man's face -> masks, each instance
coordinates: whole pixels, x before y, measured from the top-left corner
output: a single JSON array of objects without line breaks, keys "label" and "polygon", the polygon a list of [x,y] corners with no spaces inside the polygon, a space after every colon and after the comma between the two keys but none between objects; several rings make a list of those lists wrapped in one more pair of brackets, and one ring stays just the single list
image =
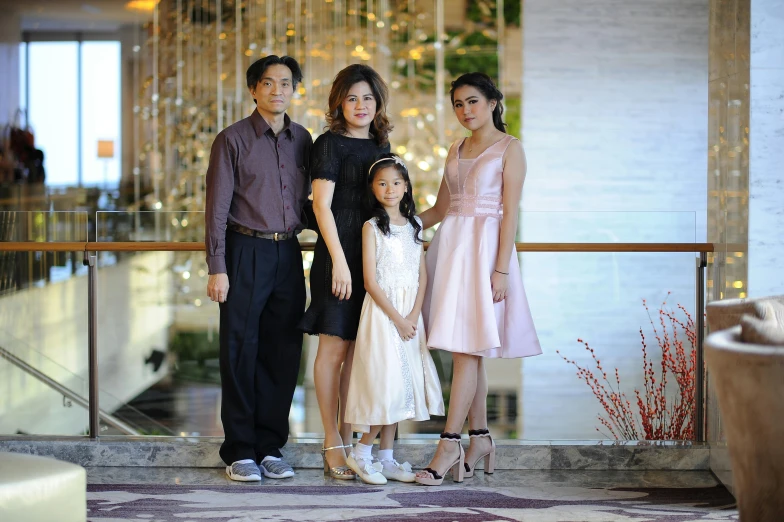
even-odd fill
[{"label": "man's face", "polygon": [[252,96],[256,99],[259,112],[263,115],[277,115],[285,113],[289,107],[294,93],[294,84],[291,71],[287,66],[280,64],[268,66],[256,86],[249,89]]}]

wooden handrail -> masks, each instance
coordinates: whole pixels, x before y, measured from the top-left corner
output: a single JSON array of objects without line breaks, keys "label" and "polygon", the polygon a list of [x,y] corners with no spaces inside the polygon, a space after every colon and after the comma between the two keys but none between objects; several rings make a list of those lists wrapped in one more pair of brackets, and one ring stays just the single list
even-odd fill
[{"label": "wooden handrail", "polygon": [[[99,251],[122,252],[157,251],[186,251],[197,252],[205,250],[205,244],[201,242],[0,242],[0,251],[17,252],[67,252],[86,251],[95,252]],[[684,252],[707,253],[715,251],[713,243],[531,243],[516,243],[516,251],[521,252],[613,252],[617,253],[626,252],[640,253],[649,252],[662,252],[667,253]],[[313,251],[315,242],[302,242],[302,251]]]}]

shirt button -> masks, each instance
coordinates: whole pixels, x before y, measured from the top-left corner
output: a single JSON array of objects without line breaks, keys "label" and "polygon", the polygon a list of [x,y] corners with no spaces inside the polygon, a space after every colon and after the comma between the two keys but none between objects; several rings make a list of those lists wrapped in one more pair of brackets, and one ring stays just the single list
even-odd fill
[{"label": "shirt button", "polygon": [[290,209],[290,206],[285,207],[288,209]]},{"label": "shirt button", "polygon": [[283,188],[284,189],[288,188],[284,185]]},{"label": "shirt button", "polygon": [[291,229],[291,227],[289,227],[288,226],[287,231],[290,231]]},{"label": "shirt button", "polygon": [[283,164],[281,164],[281,168],[285,168],[285,165]]}]

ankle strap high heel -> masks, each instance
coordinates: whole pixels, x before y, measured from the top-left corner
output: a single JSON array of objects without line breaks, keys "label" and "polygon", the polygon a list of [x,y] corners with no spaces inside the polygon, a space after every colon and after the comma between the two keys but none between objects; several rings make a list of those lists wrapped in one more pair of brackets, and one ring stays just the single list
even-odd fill
[{"label": "ankle strap high heel", "polygon": [[[464,477],[464,461],[465,455],[461,442],[461,438],[460,434],[444,432],[440,434],[440,442],[446,441],[458,443],[459,456],[447,469],[447,471],[451,470],[453,478],[456,482],[462,482]],[[432,468],[427,467],[421,470],[429,475],[425,477],[416,476],[415,481],[424,485],[438,486],[443,483],[444,477]]]},{"label": "ankle strap high heel", "polygon": [[466,461],[464,464],[465,472],[464,476],[468,478],[473,477],[476,466],[480,459],[484,458],[484,470],[485,474],[491,474],[494,472],[495,460],[495,444],[488,429],[479,429],[475,430],[469,430],[469,437],[472,438],[486,437],[490,439],[491,443],[491,447],[490,451],[479,456],[475,460],[471,466]]},{"label": "ankle strap high heel", "polygon": [[332,450],[350,448],[352,445],[338,445],[336,446],[326,448],[322,447],[321,451],[324,467],[324,474],[336,479],[343,480],[352,480],[356,478],[355,472],[347,466],[342,466],[330,467],[326,458],[326,452]]}]

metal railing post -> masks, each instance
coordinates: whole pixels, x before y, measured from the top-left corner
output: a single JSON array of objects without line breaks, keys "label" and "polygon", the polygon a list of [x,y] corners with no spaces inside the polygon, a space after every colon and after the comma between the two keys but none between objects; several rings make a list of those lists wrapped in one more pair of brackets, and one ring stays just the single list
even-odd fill
[{"label": "metal railing post", "polygon": [[705,380],[706,371],[704,362],[705,310],[705,272],[707,264],[707,253],[702,252],[697,259],[696,268],[696,313],[695,322],[697,346],[695,376],[695,440],[699,442],[706,442]]},{"label": "metal railing post", "polygon": [[97,345],[97,299],[96,276],[96,264],[97,254],[91,255],[86,249],[84,255],[84,265],[88,267],[88,380],[88,397],[89,435],[91,440],[97,440],[100,432],[100,422],[98,374]]}]

